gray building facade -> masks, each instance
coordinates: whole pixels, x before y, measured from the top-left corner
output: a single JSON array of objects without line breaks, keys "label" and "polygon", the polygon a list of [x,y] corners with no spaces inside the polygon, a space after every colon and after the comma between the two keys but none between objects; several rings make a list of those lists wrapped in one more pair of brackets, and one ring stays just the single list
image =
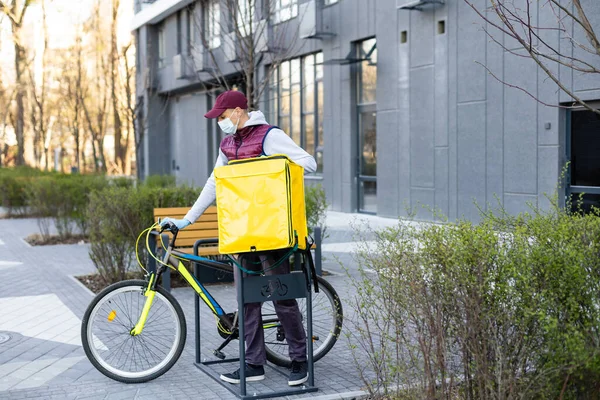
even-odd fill
[{"label": "gray building facade", "polygon": [[[528,210],[528,202],[547,207],[567,161],[578,159],[558,196],[563,202],[567,193],[585,192],[586,201],[600,204],[600,155],[600,138],[600,125],[591,111],[557,107],[573,102],[529,57],[520,57],[518,44],[496,30],[494,36],[505,48],[494,42],[484,31],[493,31],[464,0],[277,0],[279,24],[301,34],[289,42],[287,58],[278,66],[259,104],[270,123],[280,126],[318,159],[320,172],[306,178],[308,184],[322,183],[332,210],[347,212],[368,212],[391,217],[406,216],[409,208],[414,208],[418,219],[432,220],[434,216],[420,205],[437,209],[452,220],[459,218],[478,220],[476,202],[484,207],[499,200],[510,214]],[[142,174],[176,174],[178,181],[201,186],[212,171],[221,135],[213,121],[204,120],[203,114],[209,109],[219,89],[210,85],[214,72],[204,66],[217,60],[222,74],[235,83],[235,59],[224,46],[228,39],[226,25],[216,32],[211,22],[215,1],[159,0],[152,3],[137,2],[132,28],[138,41],[137,91],[143,140],[138,154]],[[584,100],[592,102],[600,98],[600,74],[581,74],[555,64],[563,83]],[[556,30],[539,31],[545,42],[598,65],[598,58],[577,49]],[[539,26],[557,24],[553,10],[534,0],[534,13]],[[592,25],[600,28],[600,6],[596,0],[581,0]],[[265,1],[256,1],[257,16],[274,15],[265,9]],[[236,21],[222,6],[218,13],[230,25]],[[573,38],[585,41],[585,34],[567,25]],[[471,0],[477,9],[485,10],[489,0]],[[259,76],[269,69],[266,62],[258,68]],[[205,45],[215,46],[210,61]],[[304,32],[312,32],[312,37],[303,39]],[[204,36],[203,46],[195,45]],[[530,93],[548,105],[537,102]]]}]

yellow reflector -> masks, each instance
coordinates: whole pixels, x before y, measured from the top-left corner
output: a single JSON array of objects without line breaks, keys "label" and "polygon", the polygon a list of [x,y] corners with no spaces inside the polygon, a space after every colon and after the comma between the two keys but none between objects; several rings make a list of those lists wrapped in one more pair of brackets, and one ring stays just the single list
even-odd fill
[{"label": "yellow reflector", "polygon": [[116,311],[114,310],[112,310],[109,314],[107,318],[109,322],[111,322],[115,319],[116,315]]}]

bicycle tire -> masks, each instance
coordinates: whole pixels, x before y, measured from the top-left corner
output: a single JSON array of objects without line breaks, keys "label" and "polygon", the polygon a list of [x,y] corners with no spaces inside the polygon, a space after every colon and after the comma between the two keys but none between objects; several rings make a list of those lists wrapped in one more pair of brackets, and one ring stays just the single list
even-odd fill
[{"label": "bicycle tire", "polygon": [[[341,332],[343,321],[343,310],[341,301],[337,293],[328,281],[319,276],[317,278],[319,290],[319,295],[313,294],[313,313],[318,304],[315,304],[314,299],[316,296],[326,296],[331,310],[331,327],[319,328],[320,332],[329,329],[328,335],[323,343],[313,348],[313,360],[317,361],[324,357],[334,346]],[[278,366],[291,368],[291,360],[288,355],[279,347],[284,345],[276,345],[272,340],[273,332],[273,328],[265,328],[265,344],[267,360]],[[268,302],[263,304],[263,317],[268,314],[265,309],[273,308],[273,302]],[[315,326],[315,317],[313,314],[313,338],[315,337],[317,328]],[[299,304],[300,310],[303,315],[304,326],[306,330],[306,318],[301,305]],[[298,299],[300,304],[302,299]],[[287,341],[284,346],[287,347]],[[306,309],[304,303],[304,310]],[[319,343],[313,339],[313,341]]]},{"label": "bicycle tire", "polygon": [[[115,299],[113,304],[108,303],[113,297],[121,293],[140,293],[143,299],[139,299],[138,305],[143,303],[146,298],[142,295],[147,283],[142,280],[126,280],[114,284],[104,289],[92,300],[85,313],[82,321],[81,336],[83,347],[86,355],[95,368],[108,377],[114,380],[126,383],[140,383],[152,380],[164,374],[174,365],[181,355],[185,344],[187,331],[185,317],[180,305],[174,297],[162,287],[157,286],[154,301],[144,331],[139,336],[133,337],[128,333],[133,326],[141,314],[132,310],[133,319],[127,319],[126,323],[110,325],[111,329],[117,325],[118,330],[100,330],[94,333],[95,317],[105,304],[119,309],[119,313],[125,314],[129,306],[121,307]],[[110,365],[108,361],[100,357],[100,351],[95,347],[110,349],[101,341],[108,332],[113,335],[109,337],[125,337],[123,341],[131,339],[145,342],[139,346],[144,352],[138,355],[138,360],[143,361],[143,356],[154,355],[155,347],[151,349],[148,344],[156,347],[158,335],[152,336],[151,322],[163,319],[156,316],[152,321],[153,309],[156,313],[157,301],[164,301],[168,311],[173,312],[175,332],[174,340],[164,360],[155,366],[145,371],[135,372],[127,372]],[[143,336],[146,332],[154,341],[146,343]],[[127,347],[122,344],[119,350],[123,351]],[[132,343],[132,349],[138,347]],[[114,322],[109,317],[109,322]],[[131,303],[131,309],[135,308]],[[127,357],[124,363],[127,364]]]}]

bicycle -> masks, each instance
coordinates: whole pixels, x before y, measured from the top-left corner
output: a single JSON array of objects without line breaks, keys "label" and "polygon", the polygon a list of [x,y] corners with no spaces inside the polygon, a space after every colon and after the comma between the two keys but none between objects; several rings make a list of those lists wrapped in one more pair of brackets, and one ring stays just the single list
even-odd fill
[{"label": "bicycle", "polygon": [[[138,383],[150,381],[166,373],[178,360],[184,348],[187,332],[185,316],[181,307],[173,295],[157,284],[163,272],[168,268],[176,270],[210,309],[216,318],[218,334],[225,340],[213,353],[218,359],[224,359],[223,349],[233,340],[240,339],[237,324],[237,311],[228,314],[201,283],[187,269],[181,261],[185,260],[207,267],[230,272],[234,267],[228,263],[180,252],[174,249],[178,232],[175,226],[170,227],[172,238],[165,250],[162,260],[154,256],[149,246],[149,236],[157,223],[138,235],[138,241],[146,232],[146,246],[150,255],[160,263],[156,271],[147,272],[144,280],[127,280],[113,284],[100,292],[89,305],[82,320],[81,334],[84,351],[91,363],[102,373],[112,379],[126,383]],[[319,291],[312,294],[314,361],[319,360],[329,352],[334,345],[341,331],[343,319],[343,310],[339,297],[331,285],[321,277],[317,276],[315,286]],[[274,310],[272,302],[263,303],[263,325],[267,358],[273,364],[284,367],[291,367],[291,361],[287,355],[287,345],[285,334]],[[306,306],[303,298],[298,300],[301,313],[305,316]],[[282,291],[282,286],[262,289]],[[140,266],[145,269],[136,254]]]}]

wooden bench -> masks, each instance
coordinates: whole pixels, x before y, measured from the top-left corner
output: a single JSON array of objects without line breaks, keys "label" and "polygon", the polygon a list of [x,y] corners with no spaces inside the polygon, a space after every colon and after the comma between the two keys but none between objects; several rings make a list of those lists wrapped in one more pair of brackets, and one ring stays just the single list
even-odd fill
[{"label": "wooden bench", "polygon": [[[218,227],[217,210],[216,206],[210,206],[195,223],[191,224],[179,233],[177,238],[176,249],[181,252],[189,254],[193,254],[215,259],[224,260],[224,256],[219,253],[218,246]],[[189,210],[189,207],[173,207],[169,208],[154,208],[154,221],[157,222],[167,217],[178,219],[182,219]],[[315,268],[318,275],[322,275],[321,254],[321,227],[315,227],[313,231],[313,235],[315,242],[311,248],[314,250],[314,254]],[[224,276],[222,272],[208,268],[202,271],[202,277],[198,277],[201,283],[210,283],[220,281],[232,281],[232,276]],[[170,268],[163,275],[163,287],[170,291]],[[155,267],[155,260],[150,256],[150,268]],[[173,237],[168,231],[162,234],[168,236],[169,240]]]},{"label": "wooden bench", "polygon": [[[177,243],[177,250],[189,254],[194,254],[194,246],[199,239],[215,239],[214,243],[199,247],[197,255],[204,256],[215,256],[220,255],[218,248],[218,229],[217,210],[216,206],[210,206],[196,222],[187,227],[178,234]],[[181,219],[186,215],[190,208],[188,207],[176,207],[172,208],[154,208],[154,221],[158,222],[158,218],[162,219],[169,217],[176,219]],[[172,236],[168,233],[170,239]]]}]

